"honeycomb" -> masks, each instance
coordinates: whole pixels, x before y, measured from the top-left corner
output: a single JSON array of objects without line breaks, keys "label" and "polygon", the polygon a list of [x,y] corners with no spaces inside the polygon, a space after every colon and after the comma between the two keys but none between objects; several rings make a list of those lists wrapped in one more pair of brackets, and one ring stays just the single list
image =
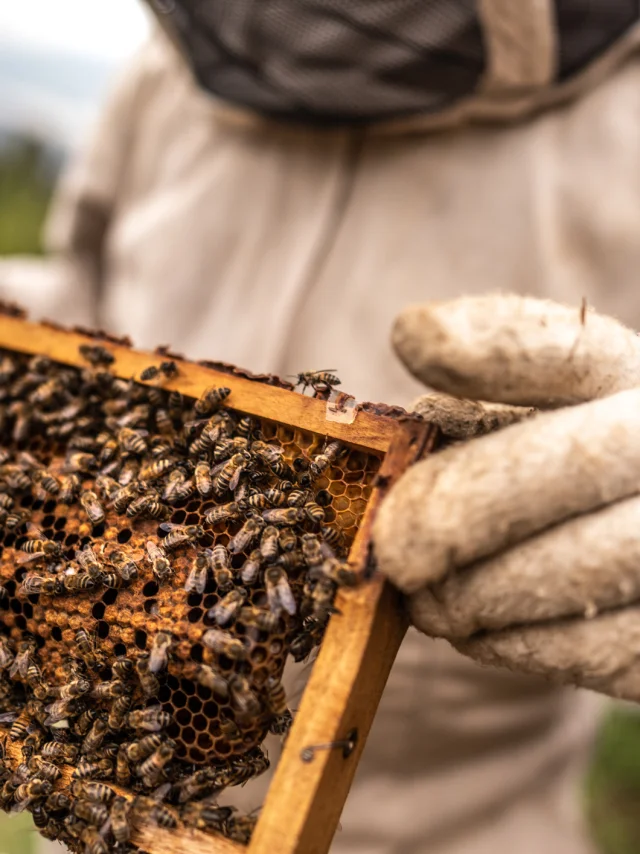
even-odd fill
[{"label": "honeycomb", "polygon": [[[326,437],[233,411],[233,393],[224,404],[235,430],[279,449],[290,491],[307,489],[324,514],[322,522],[306,517],[293,528],[298,539],[285,573],[296,603],[295,614],[280,610],[275,626],[267,632],[238,617],[223,630],[243,643],[244,653],[240,661],[211,648],[203,639],[208,630],[219,628],[211,612],[226,594],[210,570],[202,593],[184,590],[196,556],[204,550],[229,545],[249,515],[209,525],[205,515],[217,505],[229,503],[230,494],[201,496],[197,491],[169,505],[164,519],[129,517],[101,499],[105,520],[93,525],[78,500],[66,504],[45,490],[41,479],[3,485],[3,468],[0,464],[0,492],[7,489],[14,501],[0,533],[0,581],[6,594],[0,601],[1,632],[16,654],[25,639],[34,639],[43,681],[52,691],[46,702],[51,704],[57,690],[69,681],[68,661],[79,659],[77,630],[86,630],[103,662],[96,670],[97,684],[115,679],[113,667],[118,656],[136,662],[147,657],[159,632],[169,634],[172,640],[165,671],[156,674],[160,684],[155,696],[146,696],[139,684],[131,688],[131,710],[159,705],[171,717],[162,734],[176,743],[172,759],[158,780],[179,781],[199,768],[224,769],[255,755],[275,717],[269,701],[268,686],[279,680],[292,644],[309,636],[311,618],[304,602],[313,586],[299,547],[301,533],[311,533],[328,543],[339,559],[346,556],[362,518],[381,462],[379,456],[346,447],[321,471],[309,477],[310,466],[327,447]],[[127,423],[131,411],[143,413],[132,423],[145,442],[144,454],[121,453],[120,468],[129,460],[144,467],[152,459],[151,452],[169,437],[176,470],[187,469],[191,449],[184,436],[198,437],[206,419],[193,414],[194,399],[183,398],[181,417],[168,428],[156,415],[170,407],[169,394],[160,388],[113,381],[104,367],[68,368],[0,351],[0,390],[5,369],[11,374],[12,391],[0,397],[0,449],[9,468],[29,454],[34,461],[18,463],[27,473],[39,465],[60,480],[68,473],[68,453],[100,453],[98,438],[106,423]],[[127,584],[119,577],[80,593],[28,593],[22,585],[32,576],[51,576],[23,550],[35,537],[60,544],[61,562],[77,562],[79,552],[89,546],[100,561],[109,559],[114,549],[136,563],[137,575]],[[202,526],[183,546],[166,550],[172,573],[168,582],[160,583],[148,557],[148,542],[163,546],[168,535],[167,525]],[[258,703],[259,710],[248,715],[233,692],[214,691],[198,678],[202,664],[211,667],[229,683],[242,676]],[[31,683],[17,675],[11,688],[5,678],[0,688],[0,709],[9,716],[31,698]],[[272,607],[262,568],[254,583],[246,583],[244,607],[266,612]],[[67,423],[41,417],[61,409],[87,388],[90,404]],[[250,554],[260,543],[259,537],[229,558],[236,588],[241,585],[239,576]],[[82,492],[100,493],[100,474],[109,469],[109,463],[80,472]],[[284,480],[266,466],[256,466],[256,492],[277,488]],[[63,389],[34,406],[40,388],[62,369],[65,379]],[[128,730],[109,732],[105,744],[114,751],[132,734]],[[91,700],[94,714],[106,716],[111,700]],[[320,642],[323,624],[313,631],[313,643]],[[127,407],[111,406],[126,392]],[[130,784],[142,792],[145,786],[134,777]],[[14,394],[23,384],[24,397]],[[87,705],[79,698],[78,713]]]}]

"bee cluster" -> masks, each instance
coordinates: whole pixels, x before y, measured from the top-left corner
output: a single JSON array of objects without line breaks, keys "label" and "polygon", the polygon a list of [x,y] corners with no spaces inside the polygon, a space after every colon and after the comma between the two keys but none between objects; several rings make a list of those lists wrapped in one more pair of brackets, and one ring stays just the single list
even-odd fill
[{"label": "bee cluster", "polygon": [[[180,370],[172,360],[143,373],[151,387],[110,373],[111,353],[97,344],[82,347],[85,369],[62,366],[48,359],[0,352],[0,621],[0,723],[7,727],[0,781],[0,807],[30,810],[41,833],[88,854],[103,854],[115,845],[127,849],[132,819],[170,828],[184,824],[247,842],[256,818],[217,804],[218,793],[265,771],[270,763],[260,746],[268,731],[285,737],[292,720],[281,679],[287,654],[300,662],[321,640],[338,586],[355,584],[356,577],[344,559],[367,503],[380,459],[306,432],[232,412],[229,388],[210,388],[196,401],[161,387]],[[22,763],[9,762],[7,746],[20,746]]]}]

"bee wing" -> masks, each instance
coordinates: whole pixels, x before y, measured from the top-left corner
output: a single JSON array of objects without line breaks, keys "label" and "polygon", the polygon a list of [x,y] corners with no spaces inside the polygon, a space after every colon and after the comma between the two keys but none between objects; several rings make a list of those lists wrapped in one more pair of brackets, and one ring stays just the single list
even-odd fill
[{"label": "bee wing", "polygon": [[26,556],[17,563],[21,566],[29,564],[34,562],[40,560],[46,556],[44,552],[36,552]]},{"label": "bee wing", "polygon": [[18,712],[13,711],[11,712],[0,713],[0,724],[10,724],[14,722],[19,716]]},{"label": "bee wing", "polygon": [[229,483],[229,489],[234,493],[239,484],[241,475],[246,467],[246,463],[237,467]]},{"label": "bee wing", "polygon": [[277,595],[282,606],[287,613],[292,616],[296,613],[296,602],[286,576],[283,575],[277,582]]},{"label": "bee wing", "polygon": [[158,526],[163,532],[169,533],[174,530],[182,527],[182,526],[169,522],[163,522]]},{"label": "bee wing", "polygon": [[151,560],[155,560],[159,558],[165,556],[163,551],[156,542],[148,540],[146,543],[147,554]]}]

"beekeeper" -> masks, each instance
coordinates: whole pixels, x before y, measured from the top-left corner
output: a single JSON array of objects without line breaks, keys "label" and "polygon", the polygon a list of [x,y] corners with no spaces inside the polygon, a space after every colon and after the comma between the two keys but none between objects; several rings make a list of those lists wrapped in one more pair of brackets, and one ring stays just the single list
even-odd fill
[{"label": "beekeeper", "polygon": [[393,490],[377,521],[375,536],[380,567],[406,592],[416,627],[486,664],[507,665],[511,670],[481,667],[448,644],[410,630],[394,668],[335,841],[335,851],[368,854],[540,854],[583,854],[591,850],[579,809],[577,788],[597,719],[598,695],[558,686],[576,682],[610,695],[640,697],[638,597],[640,446],[639,338],[598,311],[640,326],[640,59],[637,3],[554,0],[320,0],[265,3],[157,0],[158,31],[121,78],[86,150],[63,178],[48,221],[46,262],[15,259],[1,267],[1,293],[58,320],[90,322],[130,336],[142,348],[167,343],[195,358],[216,357],[262,372],[338,368],[345,389],[362,398],[407,405],[428,386],[446,395],[421,403],[455,440],[507,421],[510,427],[452,446],[415,467]]}]

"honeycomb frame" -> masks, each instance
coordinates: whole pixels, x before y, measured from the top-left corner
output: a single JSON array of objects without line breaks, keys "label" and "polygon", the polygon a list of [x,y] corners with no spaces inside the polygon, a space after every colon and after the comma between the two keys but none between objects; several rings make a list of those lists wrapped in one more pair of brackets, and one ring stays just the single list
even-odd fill
[{"label": "honeycomb frame", "polygon": [[[245,850],[255,854],[327,851],[332,838],[387,676],[407,625],[395,592],[374,572],[366,581],[355,589],[339,591],[336,613],[332,618],[248,848],[223,838],[181,828],[170,831],[138,826],[133,841],[151,854],[171,851],[226,852]],[[351,424],[336,418],[327,402],[297,394],[268,377],[255,378],[226,366],[223,371],[170,356],[178,362],[180,375],[162,386],[196,398],[208,387],[225,385],[233,390],[228,407],[293,431],[293,436],[315,436],[315,440],[336,439],[356,449],[382,458],[357,531],[349,554],[350,563],[366,575],[371,565],[370,530],[375,512],[387,489],[409,464],[430,450],[435,437],[430,425],[383,407],[359,410]],[[28,323],[21,317],[6,313],[0,315],[0,348],[22,353],[41,354],[66,365],[85,366],[78,352],[79,345],[98,341],[116,357],[111,369],[116,376],[138,378],[143,369],[167,357],[164,349],[152,354],[132,350],[127,343],[102,335],[69,332],[53,325]],[[341,742],[350,735],[350,750],[308,750],[315,746]],[[5,743],[7,757],[19,761],[13,746]]]}]

